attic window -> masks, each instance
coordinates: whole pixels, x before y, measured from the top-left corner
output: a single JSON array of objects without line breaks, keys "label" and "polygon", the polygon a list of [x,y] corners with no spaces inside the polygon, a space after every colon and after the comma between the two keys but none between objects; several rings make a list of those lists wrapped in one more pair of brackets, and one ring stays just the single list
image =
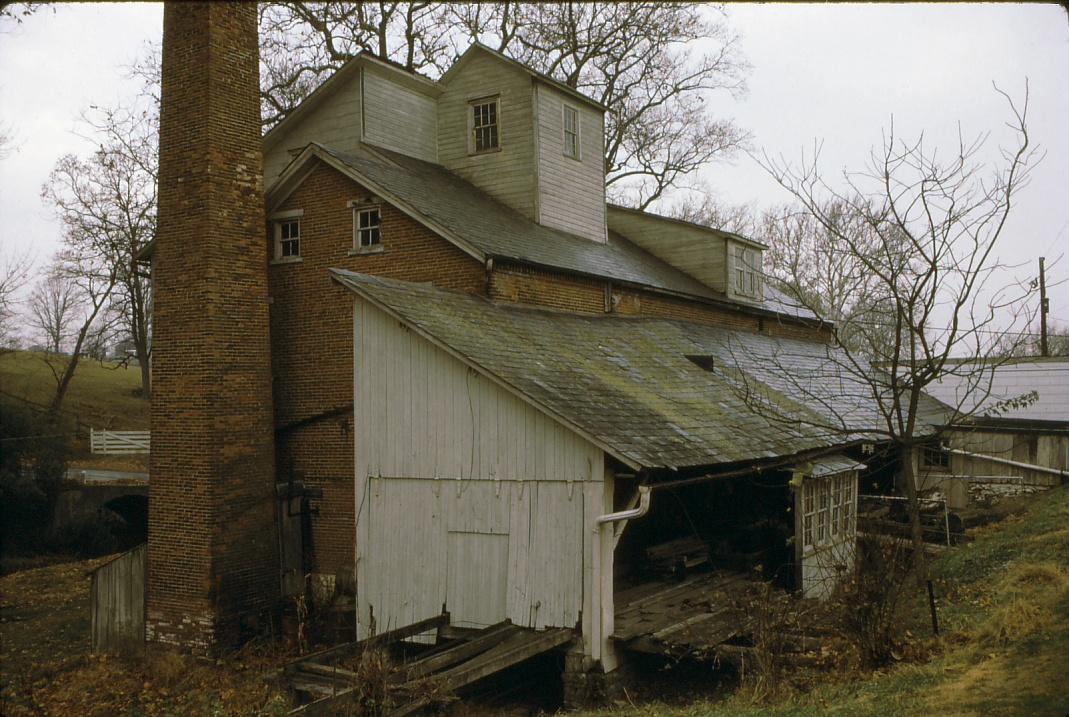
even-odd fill
[{"label": "attic window", "polygon": [[477,100],[471,103],[471,145],[470,150],[475,153],[499,150],[499,98],[493,98]]},{"label": "attic window", "polygon": [[757,296],[759,292],[759,279],[757,275],[755,259],[755,253],[752,249],[742,246],[735,246],[735,292],[742,295]]},{"label": "attic window", "polygon": [[685,358],[686,358],[700,368],[706,371],[714,371],[715,367],[715,361],[713,356],[709,355],[686,355]]},{"label": "attic window", "polygon": [[579,114],[576,108],[565,105],[563,107],[563,152],[565,156],[580,160],[579,121]]}]

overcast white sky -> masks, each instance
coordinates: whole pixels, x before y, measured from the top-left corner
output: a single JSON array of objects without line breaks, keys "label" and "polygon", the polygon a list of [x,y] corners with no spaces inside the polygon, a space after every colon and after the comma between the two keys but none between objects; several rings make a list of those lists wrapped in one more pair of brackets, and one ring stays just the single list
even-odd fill
[{"label": "overcast white sky", "polygon": [[[1047,154],[1021,195],[1000,251],[1008,261],[1032,263],[1020,276],[1034,275],[1035,259],[1047,256],[1049,283],[1063,282],[1050,291],[1052,318],[1069,326],[1069,257],[1055,262],[1069,247],[1069,20],[1058,5],[782,5],[729,5],[731,23],[742,35],[742,47],[752,66],[748,95],[737,101],[724,98],[712,107],[752,132],[758,148],[794,159],[816,139],[823,141],[823,165],[831,177],[846,167],[860,169],[893,113],[898,132],[911,135],[923,129],[930,141],[951,146],[960,121],[967,136],[993,130],[992,141],[1008,138],[1001,126],[1008,116],[1005,101],[992,90],[992,81],[1019,99],[1027,76],[1031,87],[1030,132]],[[7,22],[0,35],[0,125],[13,128],[19,151],[0,163],[0,215],[5,229],[0,252],[30,249],[43,263],[60,242],[60,227],[38,195],[56,159],[65,152],[87,153],[92,145],[74,134],[79,113],[91,104],[110,104],[137,91],[136,83],[125,78],[125,69],[147,43],[160,39],[163,6],[156,4],[61,4],[35,14],[17,28]],[[705,177],[726,201],[772,204],[788,199],[752,160],[743,158],[733,164],[710,167]]]}]

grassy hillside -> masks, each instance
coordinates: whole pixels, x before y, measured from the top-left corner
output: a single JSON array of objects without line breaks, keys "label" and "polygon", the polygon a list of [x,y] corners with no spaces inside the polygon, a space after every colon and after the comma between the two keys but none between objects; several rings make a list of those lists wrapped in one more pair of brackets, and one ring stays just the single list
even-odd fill
[{"label": "grassy hillside", "polygon": [[[82,358],[63,405],[65,417],[76,418],[80,423],[97,428],[109,428],[117,430],[144,430],[149,428],[149,402],[139,396],[140,382],[140,370],[136,367],[122,367],[113,362],[100,363],[94,360]],[[0,354],[0,403],[29,403],[39,407],[47,406],[54,394],[56,382],[46,361],[52,361],[59,371],[66,357],[56,357],[34,352],[15,351]]]},{"label": "grassy hillside", "polygon": [[[660,714],[669,717],[813,717],[835,715],[978,717],[1065,717],[1069,712],[1069,485],[1035,497],[1027,512],[976,532],[976,541],[943,555],[932,567],[945,593],[940,611],[943,636],[924,640],[914,647],[928,659],[874,673],[832,676],[809,691],[770,705],[755,705],[740,694],[721,702],[705,702],[678,709],[655,704],[625,710],[587,713],[587,717],[611,714],[623,717]],[[924,614],[913,615],[918,627],[924,624]]]}]

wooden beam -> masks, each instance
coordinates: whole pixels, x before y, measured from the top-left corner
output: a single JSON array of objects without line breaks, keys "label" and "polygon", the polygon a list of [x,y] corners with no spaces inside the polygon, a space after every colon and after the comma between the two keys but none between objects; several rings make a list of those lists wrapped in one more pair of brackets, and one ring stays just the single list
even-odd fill
[{"label": "wooden beam", "polygon": [[448,624],[450,617],[448,612],[422,620],[407,626],[373,636],[360,641],[347,643],[322,650],[299,658],[289,663],[283,670],[283,674],[288,675],[297,670],[302,663],[313,662],[336,661],[354,655],[372,645],[388,645]]},{"label": "wooden beam", "polygon": [[454,646],[449,649],[410,663],[390,677],[390,682],[395,684],[408,682],[447,668],[474,657],[488,650],[520,632],[522,628],[515,627],[510,621],[506,620],[485,630],[481,636],[471,641]]}]

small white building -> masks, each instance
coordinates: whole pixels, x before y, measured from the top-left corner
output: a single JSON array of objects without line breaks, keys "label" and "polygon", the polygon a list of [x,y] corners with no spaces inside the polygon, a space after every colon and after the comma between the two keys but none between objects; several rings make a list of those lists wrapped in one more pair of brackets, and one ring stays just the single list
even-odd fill
[{"label": "small white building", "polygon": [[[823,558],[830,554],[853,561],[857,463],[832,455],[843,438],[805,427],[827,422],[814,413],[791,427],[756,413],[741,402],[733,384],[740,371],[786,402],[790,397],[760,368],[770,356],[797,356],[798,377],[827,381],[829,397],[843,385],[827,371],[829,346],[666,319],[581,315],[491,302],[477,296],[337,270],[333,278],[354,293],[357,629],[360,637],[414,623],[448,610],[455,625],[479,627],[509,620],[519,626],[579,628],[585,654],[608,671],[616,666],[614,600],[625,584],[618,558],[627,523],[603,517],[639,505],[642,492],[653,490],[648,521],[663,532],[676,502],[658,488],[679,482],[681,491],[731,483],[714,477],[717,469],[781,478],[766,502],[769,521],[782,521],[780,545],[796,585],[809,594],[824,594],[832,567]],[[705,526],[727,516],[749,516],[752,500],[713,498],[714,493],[678,494],[693,502],[691,519]],[[724,544],[764,519],[745,519],[749,523],[720,533]],[[792,475],[804,488],[794,491],[788,483]],[[747,355],[753,366],[738,363],[738,355]],[[653,543],[660,534],[656,530],[642,540]],[[732,491],[758,490],[741,484]]]}]

